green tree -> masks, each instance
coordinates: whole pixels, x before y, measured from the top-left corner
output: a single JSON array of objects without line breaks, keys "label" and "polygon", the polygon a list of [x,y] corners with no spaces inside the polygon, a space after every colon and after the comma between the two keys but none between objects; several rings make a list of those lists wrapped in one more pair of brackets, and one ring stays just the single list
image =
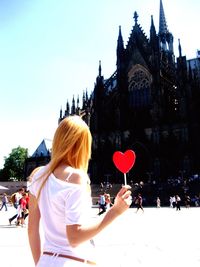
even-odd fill
[{"label": "green tree", "polygon": [[8,157],[5,157],[4,169],[0,170],[0,179],[6,181],[10,180],[21,181],[24,179],[24,168],[25,162],[28,156],[28,149],[23,148],[19,146],[16,148],[12,149],[12,150]]}]

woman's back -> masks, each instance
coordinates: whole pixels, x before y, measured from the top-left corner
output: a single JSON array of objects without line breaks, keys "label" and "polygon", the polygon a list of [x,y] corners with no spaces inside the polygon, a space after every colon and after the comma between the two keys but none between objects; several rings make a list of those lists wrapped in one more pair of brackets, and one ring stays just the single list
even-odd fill
[{"label": "woman's back", "polygon": [[[57,170],[56,169],[55,174],[61,176],[57,178],[52,172],[50,175],[41,192],[39,200],[39,208],[45,236],[44,249],[46,251],[50,251],[62,253],[66,253],[70,255],[76,256],[81,254],[85,257],[88,250],[91,246],[90,242],[86,242],[77,248],[72,248],[69,244],[66,232],[66,225],[81,224],[85,223],[88,219],[91,211],[91,198],[90,193],[87,188],[87,175],[70,167],[66,167],[65,171]],[[43,177],[41,178],[42,173],[46,171],[46,167],[43,167],[34,175],[32,185],[30,189],[31,193],[37,196],[37,193],[44,179]],[[75,182],[78,178],[78,173],[82,174],[80,184],[72,183],[74,177]],[[87,253],[91,253],[90,249]]]}]

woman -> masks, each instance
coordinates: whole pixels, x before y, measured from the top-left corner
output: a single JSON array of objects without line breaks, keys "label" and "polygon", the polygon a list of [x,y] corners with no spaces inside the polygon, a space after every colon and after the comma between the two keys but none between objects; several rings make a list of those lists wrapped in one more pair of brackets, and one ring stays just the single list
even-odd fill
[{"label": "woman", "polygon": [[18,211],[18,215],[16,225],[19,226],[21,225],[23,227],[25,224],[24,219],[25,221],[25,216],[27,212],[27,207],[26,209],[27,202],[26,200],[27,196],[25,192],[22,195],[22,197],[19,202]]},{"label": "woman", "polygon": [[140,208],[144,213],[143,205],[142,207],[143,199],[140,193],[139,193],[136,200],[135,205],[136,203],[137,207],[136,214]]},{"label": "woman", "polygon": [[[131,193],[128,187],[122,187],[116,196],[114,205],[112,207],[101,220],[92,225],[88,223],[89,210],[91,212],[91,195],[89,183],[89,178],[87,174],[88,163],[91,155],[91,143],[92,141],[91,134],[87,125],[79,116],[69,116],[60,123],[55,133],[52,146],[51,162],[46,166],[33,171],[31,176],[32,180],[30,188],[29,215],[28,233],[30,246],[36,267],[49,266],[53,266],[57,267],[64,266],[83,266],[84,262],[87,266],[96,265],[94,255],[92,238],[100,232],[120,215],[128,209],[131,203],[130,198]],[[43,250],[41,244],[39,229],[40,218],[43,224],[44,238]]]},{"label": "woman", "polygon": [[106,209],[107,210],[109,210],[112,204],[110,196],[110,194],[106,193],[105,195]]}]

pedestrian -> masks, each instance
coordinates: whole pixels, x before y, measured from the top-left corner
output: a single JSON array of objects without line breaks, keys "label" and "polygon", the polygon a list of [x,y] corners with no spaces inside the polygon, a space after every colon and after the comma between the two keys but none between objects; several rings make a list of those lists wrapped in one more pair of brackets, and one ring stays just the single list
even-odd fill
[{"label": "pedestrian", "polygon": [[160,208],[161,206],[161,201],[159,197],[158,196],[156,201],[157,205],[157,208]]},{"label": "pedestrian", "polygon": [[185,204],[186,208],[190,208],[190,206],[191,200],[189,195],[185,195]]},{"label": "pedestrian", "polygon": [[2,201],[2,205],[0,209],[0,210],[4,209],[2,208],[5,207],[5,211],[9,210],[8,209],[7,206],[8,202],[8,198],[6,193],[3,193]]},{"label": "pedestrian", "polygon": [[140,208],[144,213],[144,210],[142,204],[143,202],[142,195],[139,193],[136,199],[135,203],[137,206],[137,207],[136,214]]},{"label": "pedestrian", "polygon": [[105,200],[106,206],[106,210],[109,210],[112,205],[110,194],[106,193],[105,194]]},{"label": "pedestrian", "polygon": [[105,193],[101,194],[100,193],[99,200],[99,211],[98,215],[100,215],[106,212],[106,204]]},{"label": "pedestrian", "polygon": [[18,208],[21,197],[22,199],[22,195],[25,191],[24,188],[20,188],[14,195],[14,204],[13,204],[16,210],[16,212],[14,216],[8,219],[9,221],[10,226],[12,222],[12,221],[17,218],[19,214],[18,213]]},{"label": "pedestrian", "polygon": [[[92,209],[91,193],[89,176],[87,174],[88,165],[91,153],[91,143],[92,139],[91,134],[87,125],[79,116],[69,116],[61,121],[54,135],[52,146],[51,161],[46,166],[42,167],[33,175],[30,187],[29,213],[28,232],[30,246],[36,267],[50,266],[61,267],[91,265],[96,265],[95,260],[94,245],[93,238],[129,208],[131,203],[130,198],[131,192],[129,186],[123,186],[119,191],[116,196],[114,204],[106,214],[95,222],[91,223],[88,222]],[[42,221],[44,236],[44,245],[41,249],[40,236],[40,220]]]},{"label": "pedestrian", "polygon": [[174,201],[172,196],[171,195],[169,199],[170,207],[171,208],[173,208],[173,203]]},{"label": "pedestrian", "polygon": [[173,196],[172,199],[172,205],[174,209],[176,206],[176,196]]},{"label": "pedestrian", "polygon": [[176,202],[176,210],[181,210],[180,203],[181,205],[181,199],[179,195],[177,195],[175,196]]},{"label": "pedestrian", "polygon": [[23,227],[25,225],[24,220],[25,220],[25,216],[27,213],[27,199],[26,201],[27,197],[25,191],[22,195],[22,197],[19,202],[18,209],[18,213],[16,225],[19,226],[21,225]]}]

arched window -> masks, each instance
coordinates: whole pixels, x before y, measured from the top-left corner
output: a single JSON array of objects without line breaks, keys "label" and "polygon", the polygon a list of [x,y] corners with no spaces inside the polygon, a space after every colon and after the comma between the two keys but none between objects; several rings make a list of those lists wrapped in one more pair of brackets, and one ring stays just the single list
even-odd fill
[{"label": "arched window", "polygon": [[129,79],[129,85],[128,87],[130,94],[129,102],[131,107],[140,108],[144,107],[148,107],[151,103],[151,85],[152,79],[150,74],[147,69],[139,65],[135,65],[130,71],[128,75]]}]

